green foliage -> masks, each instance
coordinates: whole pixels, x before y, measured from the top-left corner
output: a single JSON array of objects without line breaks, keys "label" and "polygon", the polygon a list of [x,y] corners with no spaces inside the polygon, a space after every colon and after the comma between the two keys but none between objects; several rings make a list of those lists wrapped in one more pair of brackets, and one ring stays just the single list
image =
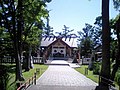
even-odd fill
[{"label": "green foliage", "polygon": [[0,88],[2,88],[2,90],[9,90],[10,85],[12,85],[11,83],[9,86],[9,82],[11,78],[12,80],[12,76],[9,74],[11,73],[15,70],[13,70],[14,65],[1,65],[0,68],[1,69],[2,67],[2,71],[0,70],[0,74],[1,72],[0,77]]},{"label": "green foliage", "polygon": [[98,62],[94,62],[93,67],[93,74],[95,74],[99,75],[100,70],[100,66]]},{"label": "green foliage", "polygon": [[38,75],[37,73],[37,78],[39,78],[45,71],[48,67],[47,65],[42,65],[34,64],[34,69],[32,69],[28,72],[24,72],[23,75],[25,78],[25,80],[27,80],[31,77],[33,76],[36,71],[36,68],[39,68],[40,69],[40,73]]},{"label": "green foliage", "polygon": [[63,29],[62,30],[64,31],[60,32],[56,32],[56,35],[57,33],[59,37],[60,36],[65,37],[75,35],[70,32],[74,31],[74,28],[73,30],[69,30],[69,26],[68,28],[65,24]]},{"label": "green foliage", "polygon": [[[41,73],[37,74],[37,79],[43,74],[48,67],[49,66],[45,65],[34,64],[34,68],[28,71],[29,72],[24,72],[24,69],[23,71],[23,75],[25,79],[25,81],[26,81],[33,76],[36,71],[36,68],[40,68],[40,70],[43,70],[39,72]],[[15,77],[15,72],[11,73],[8,74],[10,74],[10,78],[8,83],[8,87],[7,85],[8,89],[6,90],[16,90],[16,86]]]},{"label": "green foliage", "polygon": [[113,0],[113,4],[115,9],[118,10],[120,10],[120,0]]},{"label": "green foliage", "polygon": [[[3,37],[7,37],[5,38],[10,39],[14,41],[13,39],[17,39],[18,36],[22,37],[22,39],[20,43],[25,42],[34,46],[39,44],[39,39],[42,32],[41,28],[45,26],[44,25],[42,18],[45,18],[49,16],[48,13],[49,13],[47,9],[46,8],[46,3],[52,1],[50,0],[23,0],[21,7],[17,4],[19,4],[19,0],[15,0],[14,2],[10,1],[7,2],[3,1],[0,3],[0,14],[1,18],[0,21],[2,22],[0,29],[0,35],[2,38],[3,40]],[[20,18],[22,23],[24,24],[24,28],[22,28],[22,32],[21,35],[17,28],[18,27],[17,22],[19,19]],[[22,11],[20,12],[21,16],[19,16],[19,9],[22,8]],[[21,25],[19,28],[22,27]],[[11,13],[15,12],[14,13],[14,14]],[[12,6],[14,7],[11,7]],[[12,11],[14,12],[11,12]],[[9,13],[6,13],[7,12]]]},{"label": "green foliage", "polygon": [[[1,68],[5,71],[3,72],[4,71],[0,72],[0,73],[0,88],[2,88],[2,89],[3,90],[16,90],[17,86],[16,88],[15,75],[15,65],[14,64],[10,65],[12,64],[5,64],[3,68],[3,66],[0,66],[0,70]],[[23,75],[26,81],[33,76],[36,71],[36,68],[40,68],[40,72],[41,73],[37,74],[37,78],[39,78],[45,71],[48,67],[49,66],[45,65],[34,64],[34,68],[27,72],[24,72],[23,70]],[[3,86],[3,85],[2,86],[1,84],[3,84],[4,84],[4,86],[4,88],[1,87]]]},{"label": "green foliage", "polygon": [[102,25],[102,16],[98,16],[98,18],[97,16],[94,24],[100,27],[101,29]]},{"label": "green foliage", "polygon": [[80,44],[81,50],[82,55],[88,56],[88,54],[89,52],[90,54],[93,47],[93,40],[92,39],[94,30],[92,26],[89,24],[85,24],[85,29],[84,27],[82,31],[78,31]]},{"label": "green foliage", "polygon": [[[7,44],[4,44],[6,40],[4,39],[3,41],[4,35],[4,33],[6,38],[7,36],[7,40],[10,39],[10,44],[12,47],[14,51],[14,54],[17,65],[15,66],[17,67],[16,74],[16,80],[23,80],[21,66],[20,58],[21,59],[22,46],[25,48],[29,48],[30,46],[34,46],[32,47],[37,48],[39,44],[39,39],[42,32],[41,30],[44,25],[42,18],[46,18],[48,16],[48,12],[46,8],[46,3],[50,1],[51,0],[42,1],[44,0],[7,0],[9,1],[2,0],[0,3],[0,30],[2,26],[3,29],[4,27],[4,32],[0,32],[2,36],[3,44],[4,45],[8,46],[8,42]],[[9,49],[4,49],[5,46],[1,47],[3,51],[12,51]],[[2,55],[4,55],[3,52]],[[25,45],[26,47],[24,47]]]},{"label": "green foliage", "polygon": [[13,48],[12,43],[10,38],[10,34],[6,31],[5,32],[5,28],[1,27],[0,28],[0,45],[1,43],[0,48],[0,55],[2,60],[2,57],[6,56],[4,55],[8,56],[13,54]]},{"label": "green foliage", "polygon": [[114,31],[116,33],[115,31],[116,31],[116,29],[115,25],[118,20],[120,16],[120,14],[118,14],[115,18],[110,20],[110,28],[115,30]]},{"label": "green foliage", "polygon": [[31,31],[27,37],[26,40],[29,45],[36,46],[39,44],[39,39],[40,35],[42,32],[39,28],[34,26],[34,27],[31,28]]},{"label": "green foliage", "polygon": [[88,75],[85,75],[85,68],[89,67],[87,65],[83,65],[79,68],[75,68],[75,70],[76,70],[84,75],[97,83],[98,83],[99,77],[98,75],[94,75],[93,72],[93,71],[88,70]]},{"label": "green foliage", "polygon": [[42,19],[41,21],[41,17],[45,17],[44,18],[48,16],[48,11],[49,10],[45,9],[46,5],[43,1],[38,0],[34,0],[33,2],[33,0],[29,0],[28,2],[28,0],[24,0],[24,16],[25,24],[28,25],[26,24],[31,24],[33,22],[40,22],[41,24]]},{"label": "green foliage", "polygon": [[98,16],[95,21],[94,26],[91,25],[86,23],[85,26],[82,31],[78,31],[79,37],[79,39],[78,39],[80,42],[80,46],[79,46],[81,49],[81,53],[82,55],[86,55],[87,56],[90,52],[91,54],[91,52],[94,48],[96,46],[101,45],[102,39],[102,17],[100,16]]},{"label": "green foliage", "polygon": [[115,80],[120,87],[120,68],[119,68],[116,74]]},{"label": "green foliage", "polygon": [[[111,50],[112,54],[111,52],[112,61],[113,67],[114,65],[112,72],[112,78],[115,79],[119,86],[120,86],[119,84],[120,82],[120,73],[119,75],[120,70],[118,69],[120,65],[119,61],[120,57],[119,56],[120,50],[119,46],[120,48],[119,44],[120,46],[120,39],[119,34],[120,36],[119,27],[120,21],[119,23],[120,19],[120,15],[117,15],[116,18],[111,20],[111,27],[113,30],[115,36],[116,34],[116,38],[113,38],[111,44]],[[116,73],[116,77],[115,75]]]},{"label": "green foliage", "polygon": [[44,24],[42,18],[46,18],[50,15],[47,14],[49,13],[47,9],[45,8],[46,6],[45,2],[46,2],[48,1],[33,0],[35,1],[31,0],[25,0],[24,3],[24,7],[25,5],[24,10],[24,16],[25,28],[23,36],[24,43],[27,43],[27,47],[32,46],[33,49],[34,47],[34,49],[38,47],[40,43],[40,36],[41,36],[43,31],[42,30],[43,26],[44,28]]},{"label": "green foliage", "polygon": [[44,30],[43,35],[48,36],[54,36],[53,31],[53,26],[52,28],[49,24],[49,17],[47,17],[47,24]]}]

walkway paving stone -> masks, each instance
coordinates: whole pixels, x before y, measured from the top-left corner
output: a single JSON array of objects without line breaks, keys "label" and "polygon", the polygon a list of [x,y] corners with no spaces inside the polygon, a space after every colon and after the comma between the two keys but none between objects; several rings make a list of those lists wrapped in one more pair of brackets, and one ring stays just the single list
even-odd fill
[{"label": "walkway paving stone", "polygon": [[35,85],[29,88],[28,90],[94,90],[97,85],[98,84],[94,82],[88,78],[87,78],[83,75],[78,72],[72,68],[68,66],[60,65],[59,66],[58,63],[61,64],[59,63],[63,64],[63,63],[67,64],[67,62],[66,61],[62,61],[58,60],[60,61],[54,61],[51,63],[56,63],[57,65],[50,65],[49,67],[44,73],[37,81],[37,85]]}]

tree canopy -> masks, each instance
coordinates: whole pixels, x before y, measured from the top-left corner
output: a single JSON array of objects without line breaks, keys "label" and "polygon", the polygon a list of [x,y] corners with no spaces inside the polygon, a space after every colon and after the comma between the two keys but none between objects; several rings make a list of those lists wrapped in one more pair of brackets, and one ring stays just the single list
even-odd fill
[{"label": "tree canopy", "polygon": [[[14,49],[14,57],[16,61],[16,80],[23,80],[22,76],[21,63],[21,55],[24,43],[25,42],[29,44],[27,45],[34,45],[38,43],[39,42],[39,38],[42,32],[42,28],[44,27],[44,22],[43,24],[42,18],[46,18],[48,15],[48,10],[46,8],[46,3],[52,1],[50,0],[17,0],[2,0],[0,3],[0,29],[3,29],[6,34],[7,39],[7,33],[9,34],[10,38],[12,44],[11,44]],[[0,39],[3,40],[3,37]],[[2,34],[1,34],[2,36],[4,35]]]},{"label": "tree canopy", "polygon": [[58,36],[64,37],[68,37],[76,34],[70,33],[75,30],[74,29],[70,30],[69,31],[69,26],[68,28],[65,24],[63,29],[62,30],[64,31],[60,32],[56,32],[56,34],[58,34]]}]

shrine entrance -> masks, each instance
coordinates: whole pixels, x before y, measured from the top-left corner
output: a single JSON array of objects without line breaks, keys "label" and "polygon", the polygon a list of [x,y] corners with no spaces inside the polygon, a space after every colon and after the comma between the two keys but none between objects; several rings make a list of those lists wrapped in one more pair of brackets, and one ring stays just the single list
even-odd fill
[{"label": "shrine entrance", "polygon": [[52,50],[52,56],[55,57],[65,57],[66,55],[66,48],[64,47],[53,47]]}]

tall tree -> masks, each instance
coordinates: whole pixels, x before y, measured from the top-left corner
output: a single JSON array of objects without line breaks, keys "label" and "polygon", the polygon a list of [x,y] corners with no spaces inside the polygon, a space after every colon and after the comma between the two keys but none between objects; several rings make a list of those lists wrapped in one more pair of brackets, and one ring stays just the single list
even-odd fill
[{"label": "tall tree", "polygon": [[58,33],[58,36],[64,37],[68,37],[73,35],[75,35],[70,32],[74,31],[74,29],[70,30],[69,31],[69,26],[68,28],[65,24],[63,29],[62,30],[64,31],[60,32],[56,32],[57,35]]},{"label": "tall tree", "polygon": [[114,40],[114,43],[111,44],[114,44],[115,43],[114,47],[115,46],[117,47],[113,48],[113,55],[114,55],[112,59],[114,59],[112,60],[116,62],[114,63],[112,72],[111,79],[114,80],[115,79],[115,75],[118,70],[120,66],[120,54],[119,56],[120,50],[120,15],[118,15],[113,21],[114,25],[113,23],[112,29],[113,28],[115,33],[117,36],[117,40]]},{"label": "tall tree", "polygon": [[101,45],[102,41],[102,17],[100,16],[98,16],[95,21],[94,26],[95,24],[94,29],[94,36],[93,34],[94,40],[93,39],[94,42],[95,47],[97,45]]},{"label": "tall tree", "polygon": [[93,26],[89,24],[85,24],[85,28],[83,28],[83,30],[78,32],[79,36],[80,45],[81,49],[81,54],[86,57],[88,57],[88,54],[92,52],[91,51],[93,47],[93,40],[94,30]]},{"label": "tall tree", "polygon": [[14,52],[12,44],[9,33],[5,30],[4,29],[6,28],[1,28],[0,26],[0,45],[1,43],[0,48],[0,63],[2,63],[3,58],[6,56],[13,56],[13,50]]},{"label": "tall tree", "polygon": [[[113,62],[115,59],[115,64],[113,66],[112,75],[111,73],[111,78],[114,82],[116,72],[117,72],[120,65],[120,54],[119,56],[120,50],[120,14],[116,16],[116,18],[111,20],[111,24],[110,24],[112,29],[114,29],[114,31],[117,36],[117,40],[115,42],[115,40],[113,41],[117,44],[113,45],[117,47],[115,47],[115,50],[113,47],[113,53],[112,51],[113,55],[112,54],[113,58],[112,56]],[[120,12],[120,0],[113,0],[113,4],[115,9]],[[114,44],[113,42],[112,44]],[[116,46],[116,45],[117,45],[118,46]],[[116,54],[116,55],[115,56],[115,54]]]},{"label": "tall tree", "polygon": [[[97,46],[101,45],[102,39],[101,41],[102,33],[102,17],[100,16],[98,16],[95,21],[94,26],[91,25],[86,23],[85,25],[85,29],[84,27],[82,31],[78,31],[79,37],[79,39],[78,39],[80,42],[81,51],[83,52],[80,52],[84,55],[87,54],[87,48],[88,50],[88,51],[92,51],[92,49],[96,46]],[[88,48],[89,46],[89,49]]]},{"label": "tall tree", "polygon": [[8,1],[2,0],[2,2],[0,2],[1,10],[0,9],[0,14],[2,18],[1,19],[1,27],[4,27],[6,31],[7,30],[9,32],[11,40],[12,40],[14,48],[14,55],[16,62],[16,80],[23,80],[22,72],[21,63],[20,64],[21,60],[21,38],[22,40],[21,36],[24,29],[23,24],[23,7],[22,9],[23,5],[23,1],[21,0],[17,0],[19,1],[14,2],[14,0]]},{"label": "tall tree", "polygon": [[22,46],[24,46],[23,50],[26,52],[24,53],[25,57],[24,60],[25,62],[23,66],[23,68],[27,71],[29,71],[30,67],[31,57],[31,52],[34,52],[31,50],[37,49],[35,50],[39,49],[40,40],[40,36],[42,35],[44,24],[42,19],[40,18],[42,17],[46,19],[48,17],[48,13],[49,13],[47,9],[45,8],[46,6],[45,2],[37,0],[36,1],[32,1],[32,0],[28,2],[27,0],[26,1],[24,0],[24,25],[25,27],[23,35],[23,43],[26,44]]},{"label": "tall tree", "polygon": [[120,9],[120,0],[113,0],[113,4],[115,9],[119,11]]},{"label": "tall tree", "polygon": [[[28,0],[30,1],[26,0],[19,0],[13,1],[15,0],[11,0],[5,1],[7,0],[2,0],[0,3],[0,18],[1,24],[0,22],[1,27],[3,27],[9,32],[11,40],[12,40],[14,49],[14,55],[16,62],[16,80],[23,80],[21,64],[21,56],[23,40],[24,39],[28,36],[31,29],[30,28],[36,23],[34,23],[36,19],[36,18],[40,20],[37,21],[40,21],[42,16],[43,16],[43,12],[42,12],[41,8],[44,8],[45,3],[51,1],[49,0],[43,0],[45,1],[37,0]],[[38,13],[37,14],[37,15],[34,14]],[[28,9],[28,13],[27,11]],[[30,6],[32,7],[29,7]],[[28,7],[30,8],[27,8]],[[33,12],[30,12],[31,11]],[[39,27],[39,24],[38,25]]]},{"label": "tall tree", "polygon": [[101,90],[109,90],[109,81],[108,81],[110,78],[110,35],[109,20],[109,0],[102,0],[102,60],[101,75],[101,79],[99,85],[100,86],[96,89]]},{"label": "tall tree", "polygon": [[43,35],[48,36],[54,36],[53,31],[53,27],[50,26],[49,20],[49,16],[47,16],[47,24],[44,31],[43,30]]}]

